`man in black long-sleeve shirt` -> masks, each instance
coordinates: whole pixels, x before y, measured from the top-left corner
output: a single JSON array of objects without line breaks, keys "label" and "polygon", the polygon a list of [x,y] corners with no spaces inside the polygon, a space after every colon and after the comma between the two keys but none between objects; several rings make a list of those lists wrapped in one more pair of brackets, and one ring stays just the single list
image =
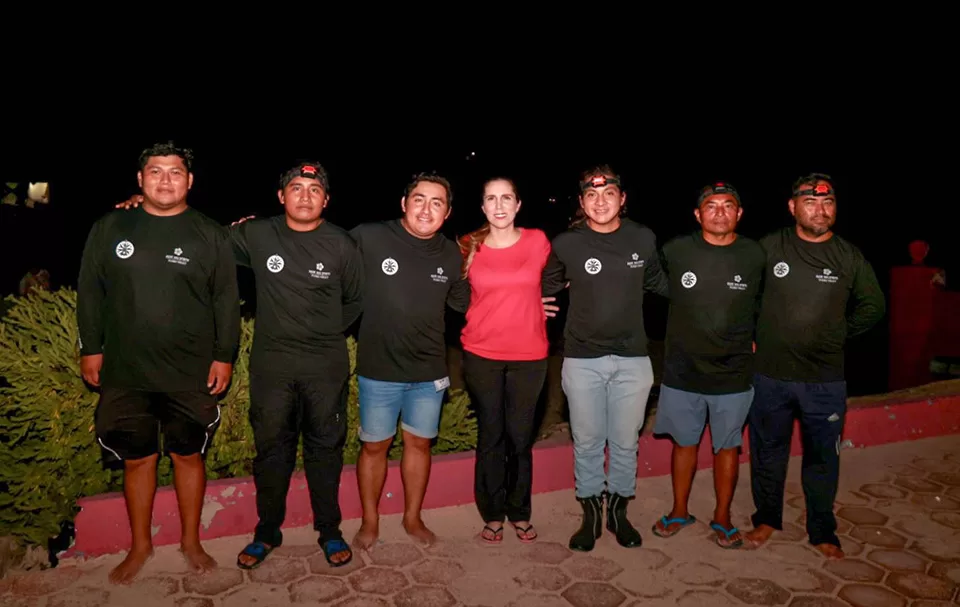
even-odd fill
[{"label": "man in black long-sleeve shirt", "polygon": [[885,301],[872,268],[858,248],[831,231],[836,218],[836,199],[829,175],[812,174],[796,180],[788,206],[797,224],[770,234],[759,241],[766,251],[767,265],[757,335],[755,398],[749,416],[753,497],[757,509],[752,518],[755,529],[745,535],[756,546],[768,540],[773,531],[781,529],[783,495],[795,415],[799,415],[803,442],[802,483],[806,501],[808,540],[828,558],[843,558],[833,510],[838,481],[840,445],[846,410],[846,383],[844,377],[844,345],[847,338],[862,334],[875,325],[885,313]]},{"label": "man in black long-sleeve shirt", "polygon": [[[272,550],[282,544],[287,495],[295,464],[299,438],[303,436],[303,458],[316,531],[329,564],[342,567],[352,559],[352,552],[340,533],[339,483],[343,464],[343,447],[346,437],[349,363],[344,332],[361,315],[364,272],[356,244],[347,232],[321,218],[329,200],[329,178],[319,162],[300,163],[281,176],[277,195],[286,212],[270,218],[239,222],[230,228],[236,263],[254,270],[257,294],[257,317],[250,362],[250,419],[256,445],[254,473],[259,521],[252,541],[238,556],[238,567],[255,569]],[[135,197],[119,206],[136,206],[141,201]]]},{"label": "man in black long-sleeve shirt", "polygon": [[715,183],[701,189],[694,215],[702,228],[696,232],[673,239],[662,248],[670,281],[670,302],[663,375],[654,433],[670,435],[674,441],[672,453],[673,509],[654,524],[653,533],[668,538],[696,520],[687,509],[697,463],[697,452],[708,417],[714,452],[713,472],[717,506],[709,526],[717,533],[717,544],[730,549],[743,544],[738,528],[732,526],[730,510],[738,477],[743,427],[752,402],[753,340],[765,258],[763,248],[755,241],[737,234],[736,228],[743,211],[737,191],[727,183]]},{"label": "man in black long-sleeve shirt", "polygon": [[[643,539],[626,518],[626,501],[635,496],[638,440],[654,378],[644,326],[643,303],[645,290],[666,296],[669,284],[660,263],[655,236],[650,229],[622,216],[626,199],[619,177],[606,165],[585,172],[581,177],[580,208],[586,219],[553,239],[551,255],[543,274],[543,293],[551,296],[570,284],[570,307],[566,324],[562,384],[569,403],[575,462],[576,493],[584,512],[583,524],[570,540],[571,550],[591,551],[601,533],[604,494],[608,495],[607,525],[622,546],[639,547]],[[604,474],[604,450],[609,445],[609,475]]]},{"label": "man in black long-sleeve shirt", "polygon": [[421,519],[421,509],[428,482],[431,459],[431,441],[437,436],[443,397],[450,383],[447,371],[444,316],[446,307],[465,313],[470,298],[469,284],[460,274],[462,259],[458,245],[438,232],[451,213],[452,189],[446,178],[422,173],[414,178],[401,201],[403,216],[396,220],[358,225],[351,232],[360,247],[367,285],[358,340],[358,378],[361,451],[356,469],[364,520],[353,541],[364,550],[372,546],[379,534],[378,506],[386,478],[388,449],[397,431],[398,419],[402,425],[403,448],[402,463],[405,510],[402,524],[409,535],[427,545],[436,539]]},{"label": "man in black long-sleeve shirt", "polygon": [[113,211],[93,224],[82,255],[77,308],[82,373],[86,382],[102,389],[95,417],[96,436],[106,463],[123,462],[125,495],[133,540],[126,559],[109,574],[113,583],[129,583],[152,553],[151,520],[159,453],[158,426],[163,429],[163,447],[173,461],[182,528],[181,550],[194,571],[208,571],[217,565],[200,544],[199,528],[206,478],[203,456],[221,417],[217,397],[228,387],[239,342],[240,315],[236,271],[229,237],[223,228],[187,205],[187,194],[193,183],[192,152],[169,144],[158,144],[141,153],[138,180],[144,196],[143,207],[131,212]]},{"label": "man in black long-sleeve shirt", "polygon": [[253,269],[257,293],[257,318],[250,362],[250,420],[256,444],[254,471],[259,521],[252,541],[238,556],[238,567],[251,569],[259,565],[269,552],[282,543],[281,526],[285,517],[287,495],[296,460],[298,441],[302,434],[304,466],[318,540],[330,565],[345,566],[353,556],[340,531],[339,487],[343,464],[343,447],[346,439],[349,363],[345,332],[361,314],[364,279],[358,246],[346,231],[321,218],[329,199],[329,183],[326,171],[318,162],[299,163],[281,176],[277,195],[285,211],[283,215],[243,222],[231,228],[237,263]]}]

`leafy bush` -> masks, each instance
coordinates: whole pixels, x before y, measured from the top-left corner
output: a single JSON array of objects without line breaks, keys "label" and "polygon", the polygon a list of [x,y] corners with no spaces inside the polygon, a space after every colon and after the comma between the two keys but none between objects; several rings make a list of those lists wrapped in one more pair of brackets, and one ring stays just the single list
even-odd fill
[{"label": "leafy bush", "polygon": [[[103,469],[92,423],[99,395],[86,387],[80,375],[76,316],[76,292],[68,288],[53,292],[40,291],[25,298],[6,298],[11,307],[0,321],[0,536],[13,535],[28,543],[46,546],[47,538],[59,534],[61,522],[74,518],[78,498],[122,489],[122,474]],[[241,345],[230,389],[223,400],[222,421],[206,460],[209,479],[250,476],[255,449],[252,432],[248,419],[249,395],[248,361],[254,330],[254,320],[243,320]],[[441,415],[440,434],[432,452],[445,453],[473,450],[476,445],[476,420],[471,414],[469,398],[463,390],[452,390]],[[347,339],[351,365],[347,442],[344,448],[344,463],[355,463],[359,452],[356,344],[352,338]],[[158,484],[165,485],[172,483],[170,459],[160,459]],[[399,426],[397,439],[389,455],[394,460],[401,454]]]}]

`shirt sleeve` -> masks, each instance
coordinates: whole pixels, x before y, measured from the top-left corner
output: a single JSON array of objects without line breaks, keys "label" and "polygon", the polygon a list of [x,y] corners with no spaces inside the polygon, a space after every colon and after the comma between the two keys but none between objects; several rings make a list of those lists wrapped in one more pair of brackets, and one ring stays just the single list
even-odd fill
[{"label": "shirt sleeve", "polygon": [[342,309],[344,326],[342,330],[346,331],[361,315],[365,282],[363,264],[358,245],[350,238],[343,248],[344,263],[341,275]]},{"label": "shirt sleeve", "polygon": [[240,308],[235,253],[230,235],[223,230],[216,239],[216,263],[212,283],[216,344],[213,358],[218,362],[232,363],[239,349],[240,335]]},{"label": "shirt sleeve", "polygon": [[101,354],[104,334],[102,308],[106,296],[103,263],[100,253],[102,248],[101,243],[102,220],[94,224],[89,233],[83,250],[78,280],[77,301],[77,317],[80,352],[81,356]]},{"label": "shirt sleeve", "polygon": [[886,301],[871,264],[865,259],[860,256],[855,272],[852,290],[853,308],[848,318],[848,337],[853,337],[864,333],[873,327],[884,315],[886,311]]},{"label": "shirt sleeve", "polygon": [[547,296],[551,296],[563,290],[566,286],[568,282],[565,265],[562,261],[557,253],[556,247],[552,246],[542,273],[541,285],[542,289],[542,295]]},{"label": "shirt sleeve", "polygon": [[453,283],[448,293],[447,300],[447,305],[454,310],[463,314],[467,312],[471,297],[471,290],[469,280],[459,275],[457,280]]},{"label": "shirt sleeve", "polygon": [[644,288],[649,291],[666,298],[669,298],[669,281],[667,273],[665,269],[665,262],[654,238],[652,249],[652,253],[646,261],[646,267],[644,273]]},{"label": "shirt sleeve", "polygon": [[230,226],[226,228],[230,237],[235,264],[245,267],[250,267],[252,266],[247,235],[247,231],[249,228],[249,222],[245,221],[236,225]]}]

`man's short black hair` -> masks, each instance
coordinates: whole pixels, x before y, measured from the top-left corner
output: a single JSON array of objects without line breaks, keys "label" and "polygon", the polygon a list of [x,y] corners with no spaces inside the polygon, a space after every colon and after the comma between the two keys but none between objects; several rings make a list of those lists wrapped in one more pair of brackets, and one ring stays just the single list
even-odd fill
[{"label": "man's short black hair", "polygon": [[192,149],[177,146],[172,140],[165,143],[156,143],[142,151],[139,158],[139,169],[142,171],[151,157],[166,156],[179,156],[183,161],[189,173],[192,172],[192,168],[194,156]]},{"label": "man's short black hair", "polygon": [[448,206],[452,207],[453,197],[453,190],[449,180],[441,176],[435,172],[422,172],[415,175],[405,189],[404,197],[408,198],[417,185],[422,182],[429,182],[438,184],[444,187],[447,197],[447,202]]}]

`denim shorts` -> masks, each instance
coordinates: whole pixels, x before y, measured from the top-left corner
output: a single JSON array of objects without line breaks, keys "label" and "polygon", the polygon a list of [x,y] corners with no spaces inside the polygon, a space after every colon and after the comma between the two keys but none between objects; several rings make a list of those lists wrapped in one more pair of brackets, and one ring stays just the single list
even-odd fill
[{"label": "denim shorts", "polygon": [[359,397],[359,439],[364,442],[380,442],[396,436],[398,419],[403,429],[416,436],[427,439],[433,439],[438,435],[440,415],[444,394],[449,383],[447,377],[441,380],[424,382],[391,382],[374,380],[359,375],[358,379]]},{"label": "denim shorts", "polygon": [[741,446],[743,429],[754,397],[754,391],[752,387],[743,392],[730,394],[708,395],[689,392],[661,385],[655,424],[654,434],[670,434],[679,446],[691,446],[699,444],[702,434],[709,418],[710,428],[714,452]]}]

